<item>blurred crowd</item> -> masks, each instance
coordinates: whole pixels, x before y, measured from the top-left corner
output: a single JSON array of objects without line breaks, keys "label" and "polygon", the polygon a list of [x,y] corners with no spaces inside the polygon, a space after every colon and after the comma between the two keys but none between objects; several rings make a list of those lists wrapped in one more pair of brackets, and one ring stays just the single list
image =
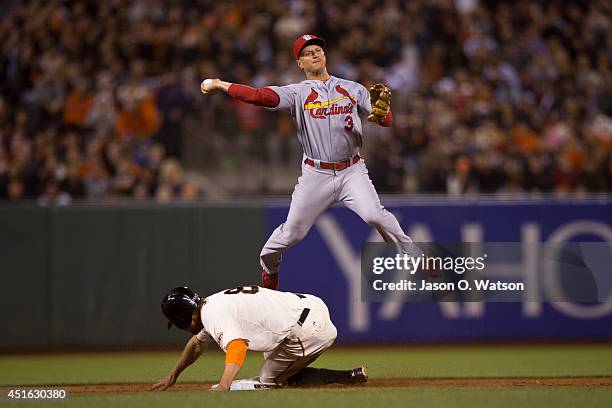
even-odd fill
[{"label": "blurred crowd", "polygon": [[118,0],[96,1],[30,0],[1,2],[0,15],[0,197],[12,200],[35,199],[42,204],[66,204],[75,199],[105,199],[129,197],[162,201],[190,200],[207,195],[204,187],[186,176],[185,167],[204,175],[225,172],[248,175],[254,167],[299,167],[300,153],[290,116],[239,103],[224,95],[204,98],[199,92],[199,81],[211,77],[258,86],[299,82],[304,79],[291,56],[291,45],[298,35],[310,31],[325,38],[329,73],[368,85],[382,80],[393,89],[394,128],[367,127],[365,152],[373,181],[381,192],[429,192],[446,194],[548,192],[570,193],[612,191],[612,6],[605,0],[582,2],[555,1],[387,0],[317,1],[295,0],[223,1]]},{"label": "blurred crowd", "polygon": [[409,2],[404,12],[392,12],[394,4],[389,2],[387,26],[399,26],[396,15],[408,22],[413,15],[423,17],[400,32],[399,62],[385,69],[384,75],[401,94],[395,101],[396,122],[392,135],[379,139],[371,151],[376,158],[378,187],[388,191],[445,192],[452,195],[471,193],[520,193],[547,192],[570,193],[612,191],[612,3],[605,1],[574,2],[558,1],[478,2],[474,0],[458,0],[452,3]]}]

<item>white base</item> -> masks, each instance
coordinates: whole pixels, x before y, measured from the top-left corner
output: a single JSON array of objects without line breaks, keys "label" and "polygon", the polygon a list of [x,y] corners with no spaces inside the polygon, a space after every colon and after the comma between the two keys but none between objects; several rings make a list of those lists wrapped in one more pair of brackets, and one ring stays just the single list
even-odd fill
[{"label": "white base", "polygon": [[[257,380],[251,379],[245,379],[233,381],[230,387],[230,391],[256,391],[277,388],[276,386],[264,384]],[[216,388],[219,384],[215,384],[212,388]]]}]

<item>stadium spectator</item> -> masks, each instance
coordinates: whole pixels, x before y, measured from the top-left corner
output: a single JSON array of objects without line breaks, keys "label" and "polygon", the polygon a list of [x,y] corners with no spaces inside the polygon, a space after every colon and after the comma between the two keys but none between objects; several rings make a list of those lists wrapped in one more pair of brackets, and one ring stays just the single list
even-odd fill
[{"label": "stadium spectator", "polygon": [[[325,3],[284,0],[265,2],[174,2],[169,0],[83,1],[5,1],[0,10],[0,198],[35,199],[55,190],[74,199],[125,197],[166,200],[192,199],[204,193],[185,179],[183,168],[212,174],[234,172],[238,178],[266,173],[266,169],[297,165],[299,154],[288,118],[221,98],[202,99],[198,93],[201,78],[220,76],[257,86],[295,82],[299,74],[286,50],[298,34],[311,31],[329,40],[328,59],[333,73],[367,84],[385,80],[393,89],[394,126],[391,130],[368,129],[365,148],[372,177],[380,192],[491,193],[557,192],[572,193],[612,191],[612,6],[605,0],[582,2],[522,1],[510,3],[479,0],[387,1],[375,4],[365,0],[345,0]],[[179,179],[162,180],[162,173],[180,174]]]}]

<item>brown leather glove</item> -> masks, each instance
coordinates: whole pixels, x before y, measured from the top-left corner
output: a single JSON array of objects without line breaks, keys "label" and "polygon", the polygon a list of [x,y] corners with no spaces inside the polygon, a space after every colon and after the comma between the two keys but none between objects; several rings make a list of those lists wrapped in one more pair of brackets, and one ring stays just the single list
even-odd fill
[{"label": "brown leather glove", "polygon": [[387,115],[391,108],[391,93],[390,89],[383,84],[376,84],[369,88],[370,98],[372,109],[371,113],[368,117],[368,121],[373,122],[378,122],[384,119],[386,115]]}]

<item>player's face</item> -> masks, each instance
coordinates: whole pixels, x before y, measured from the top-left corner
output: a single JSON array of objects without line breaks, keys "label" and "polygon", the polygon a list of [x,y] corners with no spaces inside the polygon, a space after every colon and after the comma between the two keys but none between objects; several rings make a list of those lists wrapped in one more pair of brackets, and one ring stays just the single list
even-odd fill
[{"label": "player's face", "polygon": [[309,45],[302,50],[300,57],[298,61],[298,66],[305,71],[310,72],[320,72],[325,68],[326,64],[326,59],[325,54],[323,48],[318,45]]}]

